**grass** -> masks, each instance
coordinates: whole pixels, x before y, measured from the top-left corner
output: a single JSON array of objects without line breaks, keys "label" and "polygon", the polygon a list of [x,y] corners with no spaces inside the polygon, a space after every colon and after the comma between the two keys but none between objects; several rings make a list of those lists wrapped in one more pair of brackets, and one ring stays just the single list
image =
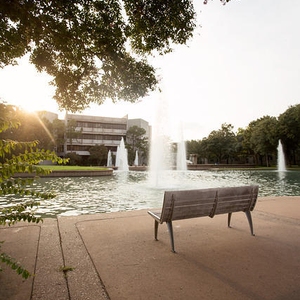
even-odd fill
[{"label": "grass", "polygon": [[107,168],[106,167],[94,166],[77,166],[59,165],[40,165],[42,168],[53,171],[96,171],[107,170]]}]

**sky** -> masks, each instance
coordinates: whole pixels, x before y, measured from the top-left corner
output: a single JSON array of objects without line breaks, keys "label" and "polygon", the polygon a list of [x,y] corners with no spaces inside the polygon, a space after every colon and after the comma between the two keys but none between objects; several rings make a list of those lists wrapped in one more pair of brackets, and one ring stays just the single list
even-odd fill
[{"label": "sky", "polygon": [[[162,93],[154,92],[135,104],[121,102],[113,105],[110,101],[100,106],[93,105],[82,114],[116,117],[142,118],[155,127],[158,119],[166,122],[173,131],[171,135],[176,140],[181,135],[185,140],[198,139],[208,136],[211,131],[220,129],[223,123],[232,124],[235,132],[240,128],[246,128],[250,122],[267,115],[277,117],[292,105],[300,104],[300,1],[294,0],[277,1],[271,0],[233,0],[224,6],[217,0],[211,1],[205,6],[201,0],[194,0],[198,25],[193,38],[185,45],[177,46],[173,52],[163,57],[153,57],[149,60],[155,67],[161,82]],[[47,110],[58,113],[62,119],[65,113],[59,111],[56,102],[52,99],[55,89],[47,84],[51,78],[46,74],[38,73],[33,66],[29,64],[27,59],[22,59],[18,66],[8,66],[0,71],[0,99],[28,110]]]}]

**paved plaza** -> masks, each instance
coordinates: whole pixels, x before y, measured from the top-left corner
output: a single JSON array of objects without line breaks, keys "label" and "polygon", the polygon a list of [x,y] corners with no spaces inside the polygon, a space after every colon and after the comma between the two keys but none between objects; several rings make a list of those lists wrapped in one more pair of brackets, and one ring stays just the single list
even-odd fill
[{"label": "paved plaza", "polygon": [[25,300],[34,299],[51,300],[70,299],[75,300],[162,299],[237,299],[267,300],[300,299],[300,197],[260,197],[252,214],[255,236],[251,236],[245,213],[234,213],[232,217],[232,228],[227,228],[227,215],[218,215],[212,219],[207,217],[177,221],[173,223],[176,253],[172,253],[168,231],[165,224],[159,226],[158,236],[159,241],[154,240],[154,221],[145,210],[45,219],[42,224],[19,223],[11,227],[1,227],[0,232],[0,240],[5,240],[2,249],[17,259],[31,272],[36,275],[25,281],[8,268],[0,273],[0,300]]}]

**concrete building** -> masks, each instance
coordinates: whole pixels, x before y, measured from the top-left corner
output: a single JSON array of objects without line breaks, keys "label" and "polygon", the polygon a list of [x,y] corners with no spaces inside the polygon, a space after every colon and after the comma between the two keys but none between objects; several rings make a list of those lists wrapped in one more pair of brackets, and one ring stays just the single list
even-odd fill
[{"label": "concrete building", "polygon": [[127,129],[128,116],[121,118],[94,116],[71,114],[66,114],[65,118],[66,132],[66,136],[64,148],[64,154],[74,152],[81,156],[88,156],[90,155],[89,151],[90,147],[98,145],[103,145],[116,154],[117,148],[123,136],[125,141]]},{"label": "concrete building", "polygon": [[[70,114],[66,113],[65,119],[60,121],[65,122],[65,130],[64,137],[60,138],[64,140],[64,144],[58,145],[56,149],[58,155],[62,157],[69,153],[75,153],[87,159],[90,154],[89,150],[92,146],[103,145],[114,155],[116,156],[117,148],[120,144],[122,137],[126,142],[126,134],[128,129],[133,126],[137,126],[146,130],[145,136],[150,140],[151,134],[151,127],[148,122],[142,119],[128,119],[128,114],[122,118],[118,118],[97,116],[93,116],[77,114]],[[51,122],[58,118],[58,114],[46,111],[38,111],[39,116],[47,119]]]}]

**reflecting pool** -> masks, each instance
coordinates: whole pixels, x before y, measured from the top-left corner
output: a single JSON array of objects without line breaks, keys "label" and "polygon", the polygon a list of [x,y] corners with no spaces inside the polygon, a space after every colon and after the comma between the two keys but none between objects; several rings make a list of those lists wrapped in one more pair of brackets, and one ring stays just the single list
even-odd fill
[{"label": "reflecting pool", "polygon": [[[172,189],[190,189],[258,184],[260,188],[259,192],[259,196],[300,196],[300,171],[288,171],[283,173],[275,171],[241,170],[229,170],[209,171],[205,171],[169,171],[159,175],[154,183],[150,180],[149,172],[139,172],[135,171],[123,172],[115,171],[112,176],[71,178],[72,177],[54,178],[41,178],[34,184],[36,189],[40,191],[54,192],[57,196],[53,199],[49,200],[41,200],[38,213],[45,217],[52,217],[56,215],[74,215],[112,212],[160,207],[162,203],[164,191]],[[0,198],[0,205],[8,205],[11,200],[4,199]]]}]

